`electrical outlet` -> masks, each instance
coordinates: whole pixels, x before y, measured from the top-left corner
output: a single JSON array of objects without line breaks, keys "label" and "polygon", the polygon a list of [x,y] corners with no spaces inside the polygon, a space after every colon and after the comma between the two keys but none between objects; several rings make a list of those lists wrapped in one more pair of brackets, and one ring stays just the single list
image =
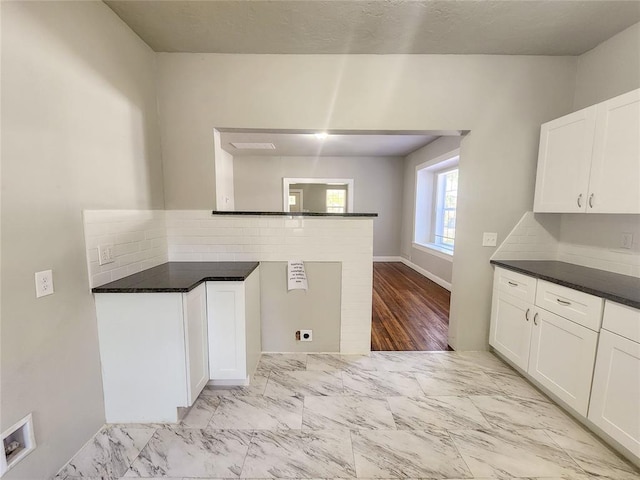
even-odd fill
[{"label": "electrical outlet", "polygon": [[311,342],[312,340],[312,330],[300,330],[300,340],[304,342]]},{"label": "electrical outlet", "polygon": [[626,249],[630,249],[632,248],[633,240],[633,234],[631,233],[622,233],[621,246],[621,248]]},{"label": "electrical outlet", "polygon": [[482,246],[496,247],[497,243],[497,233],[493,232],[484,232],[483,235]]},{"label": "electrical outlet", "polygon": [[52,269],[44,271],[36,272],[35,275],[36,299],[45,296],[50,295],[54,293],[54,289]]},{"label": "electrical outlet", "polygon": [[99,265],[103,265],[105,264],[112,263],[115,261],[113,249],[113,244],[106,244],[104,245],[98,246],[98,253]]}]

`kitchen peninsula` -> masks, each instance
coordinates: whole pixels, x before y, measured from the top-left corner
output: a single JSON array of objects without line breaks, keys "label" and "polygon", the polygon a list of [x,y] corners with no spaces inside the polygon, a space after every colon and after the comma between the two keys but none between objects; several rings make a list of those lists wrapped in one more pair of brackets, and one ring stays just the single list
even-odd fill
[{"label": "kitchen peninsula", "polygon": [[[336,277],[322,278],[310,284],[308,293],[298,292],[301,303],[312,301],[313,293],[322,292],[327,282],[333,285],[337,302],[334,351],[344,353],[368,353],[370,348],[373,241],[373,220],[378,214],[365,213],[329,214],[274,212],[155,211],[84,211],[90,282],[96,301],[107,418],[108,422],[176,422],[178,407],[189,407],[206,384],[243,384],[249,380],[261,351],[277,351],[264,342],[260,331],[264,329],[265,311],[261,312],[261,282],[274,283],[272,278],[263,278],[259,263],[272,266],[291,260],[301,260],[310,266],[337,265]],[[290,325],[272,305],[265,317],[273,319],[268,325],[269,335],[294,341]],[[115,265],[99,266],[96,260],[97,246],[112,241],[116,252]],[[310,303],[304,309],[310,317],[319,311]],[[122,271],[135,272],[131,275],[119,275]]]}]

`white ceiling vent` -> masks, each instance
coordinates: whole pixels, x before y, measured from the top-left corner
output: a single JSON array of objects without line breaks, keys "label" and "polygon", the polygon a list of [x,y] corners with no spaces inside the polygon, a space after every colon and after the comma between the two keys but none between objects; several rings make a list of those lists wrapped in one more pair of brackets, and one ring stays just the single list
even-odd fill
[{"label": "white ceiling vent", "polygon": [[239,142],[232,142],[231,145],[237,149],[243,149],[266,150],[272,150],[277,149],[273,143],[261,143]]}]

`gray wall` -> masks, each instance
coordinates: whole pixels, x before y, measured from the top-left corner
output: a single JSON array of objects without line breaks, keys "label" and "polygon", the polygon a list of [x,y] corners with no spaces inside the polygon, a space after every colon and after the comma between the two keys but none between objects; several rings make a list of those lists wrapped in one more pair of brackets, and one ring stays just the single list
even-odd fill
[{"label": "gray wall", "polygon": [[[211,162],[211,132],[215,126],[231,128],[409,130],[472,130],[461,143],[460,186],[456,254],[452,277],[452,293],[449,343],[458,350],[487,349],[492,277],[489,259],[493,250],[481,246],[482,231],[495,231],[503,239],[525,211],[532,207],[540,124],[572,111],[576,65],[576,57],[451,55],[247,55],[188,54],[158,54],[161,124],[167,207],[172,208],[211,208],[211,202],[206,198],[215,187],[213,179],[203,179],[201,173]],[[279,184],[266,189],[257,179],[245,188],[251,197],[250,188],[266,192],[258,201],[279,206]],[[237,177],[235,187],[239,189],[243,182]],[[237,202],[245,195],[236,190]],[[363,208],[356,199],[356,210]],[[283,168],[277,163],[274,170]]]},{"label": "gray wall", "polygon": [[237,210],[282,211],[282,199],[283,177],[302,178],[354,178],[354,212],[374,212],[380,214],[374,221],[374,256],[400,256],[400,241],[402,182],[402,158],[392,157],[295,157],[262,157],[234,157],[234,179],[235,205]]},{"label": "gray wall", "polygon": [[[88,288],[82,220],[82,209],[160,208],[164,206],[155,84],[155,54],[102,2],[2,2],[2,200],[2,246],[1,430],[5,430],[28,413],[33,411],[38,448],[6,475],[6,479],[48,479],[105,423],[94,303]],[[35,299],[34,272],[53,268],[55,295]]]},{"label": "gray wall", "polygon": [[640,87],[640,23],[637,23],[588,52],[578,57],[574,109],[577,110],[622,94]]},{"label": "gray wall", "polygon": [[[261,262],[260,270],[262,331],[262,349],[266,352],[340,352],[341,300],[341,283],[342,267],[340,262],[305,262],[309,290],[287,290],[287,262]],[[313,342],[295,341],[295,332],[301,329],[313,329]]]},{"label": "gray wall", "polygon": [[401,255],[413,263],[445,281],[451,284],[452,276],[453,262],[417,248],[413,247],[413,228],[415,213],[415,195],[416,179],[415,170],[416,166],[459,148],[461,141],[461,137],[441,137],[436,140],[407,156],[404,161],[404,182],[402,220]]}]

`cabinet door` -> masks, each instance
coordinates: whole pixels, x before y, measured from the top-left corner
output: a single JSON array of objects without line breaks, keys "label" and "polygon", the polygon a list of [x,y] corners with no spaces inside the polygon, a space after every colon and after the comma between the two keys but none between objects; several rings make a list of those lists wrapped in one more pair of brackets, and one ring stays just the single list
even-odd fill
[{"label": "cabinet door", "polygon": [[247,380],[246,349],[245,298],[244,282],[207,282],[207,291],[210,376],[211,380],[233,380],[240,384]]},{"label": "cabinet door", "polygon": [[542,125],[539,150],[534,205],[534,212],[584,212],[587,204],[587,189],[589,181],[596,114],[596,107],[592,106]]},{"label": "cabinet door", "polygon": [[636,457],[640,458],[640,344],[602,329],[600,336],[597,358],[594,375],[592,392],[588,418],[595,424],[633,453]]},{"label": "cabinet door", "polygon": [[550,391],[583,416],[587,415],[592,376],[595,357],[598,334],[591,330],[543,309],[537,308],[533,317],[534,322],[528,373]]},{"label": "cabinet door", "polygon": [[183,306],[184,310],[188,383],[187,388],[189,405],[192,405],[209,380],[209,371],[208,354],[206,289],[204,283],[185,295],[184,294]]},{"label": "cabinet door", "polygon": [[529,355],[531,332],[532,305],[527,302],[494,289],[492,304],[492,311],[490,329],[490,345],[525,372],[527,370]]},{"label": "cabinet door", "polygon": [[636,90],[597,105],[597,116],[591,176],[587,211],[597,213],[640,213],[640,90]]}]

